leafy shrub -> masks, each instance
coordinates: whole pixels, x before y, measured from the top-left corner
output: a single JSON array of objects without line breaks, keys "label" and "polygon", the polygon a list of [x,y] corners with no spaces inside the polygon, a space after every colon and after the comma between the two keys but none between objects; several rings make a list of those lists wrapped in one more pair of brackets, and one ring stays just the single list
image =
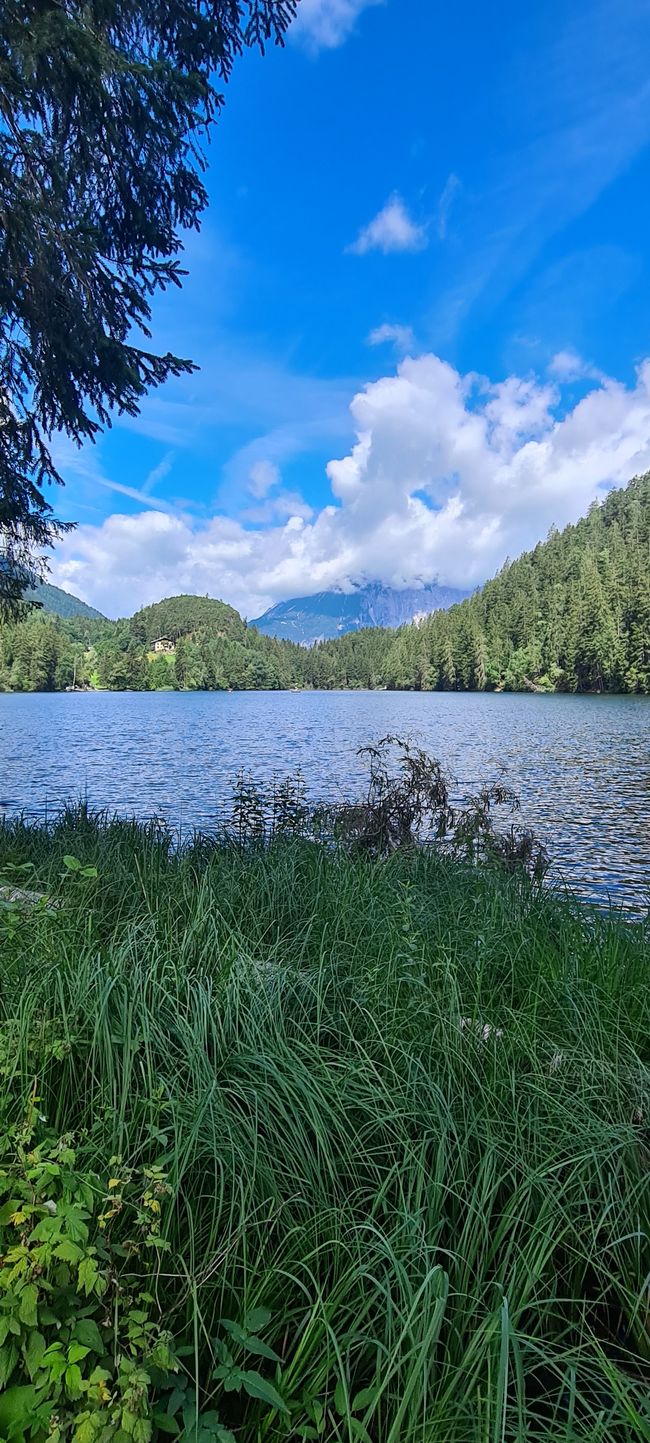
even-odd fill
[{"label": "leafy shrub", "polygon": [[110,1159],[106,1178],[81,1164],[72,1136],[56,1137],[38,1111],[39,1098],[33,1092],[22,1123],[3,1133],[0,1184],[0,1439],[56,1443],[146,1443],[162,1434],[177,1436],[189,1443],[235,1443],[214,1404],[222,1396],[242,1393],[281,1416],[290,1410],[277,1388],[254,1367],[242,1366],[241,1353],[281,1364],[278,1354],[256,1334],[271,1320],[269,1310],[250,1309],[241,1322],[223,1318],[221,1328],[228,1338],[213,1340],[211,1378],[201,1390],[208,1407],[198,1406],[196,1389],[182,1370],[181,1358],[194,1348],[175,1345],[162,1313],[160,1259],[171,1250],[161,1231],[162,1211],[172,1192],[161,1167],[127,1168],[117,1156]]},{"label": "leafy shrub", "polygon": [[502,831],[495,822],[495,809],[506,808],[512,816],[521,806],[514,791],[500,783],[488,783],[458,807],[451,800],[452,784],[438,761],[408,741],[389,734],[376,743],[359,749],[358,755],[368,761],[369,779],[365,797],[357,802],[312,807],[308,804],[304,780],[301,774],[264,786],[242,771],[236,781],[227,835],[240,849],[263,846],[278,840],[301,838],[333,844],[350,853],[372,859],[385,858],[401,848],[433,843],[453,856],[473,864],[498,865],[509,871],[520,871],[538,882],[544,878],[550,862],[545,848],[530,830],[511,824]]},{"label": "leafy shrub", "polygon": [[150,1443],[155,1417],[151,1392],[154,1374],[165,1376],[178,1368],[154,1296],[159,1254],[167,1248],[160,1231],[161,1208],[170,1190],[161,1169],[151,1168],[134,1173],[110,1159],[114,1174],[103,1180],[94,1172],[80,1167],[73,1137],[57,1137],[43,1127],[36,1096],[32,1095],[23,1122],[5,1132],[0,1177],[0,1392],[0,1433],[9,1439],[47,1435],[51,1443],[73,1438],[76,1443],[107,1443],[128,1438],[133,1443]]}]

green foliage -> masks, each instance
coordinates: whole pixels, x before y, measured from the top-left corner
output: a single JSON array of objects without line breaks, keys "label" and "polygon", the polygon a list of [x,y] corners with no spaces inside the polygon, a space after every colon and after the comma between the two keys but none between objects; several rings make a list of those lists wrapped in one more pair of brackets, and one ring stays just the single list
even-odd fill
[{"label": "green foliage", "polygon": [[87,618],[95,620],[103,620],[102,614],[75,596],[51,584],[41,581],[37,586],[25,593],[25,602],[36,604],[47,613],[64,618],[77,617]]},{"label": "green foliage", "polygon": [[[118,1156],[108,1160],[112,1174],[104,1179],[81,1164],[71,1136],[55,1137],[38,1111],[39,1099],[33,1090],[23,1119],[3,1134],[0,1182],[0,1436],[9,1440],[48,1438],[53,1443],[147,1443],[160,1433],[211,1443],[232,1443],[232,1436],[213,1407],[198,1411],[163,1319],[158,1294],[161,1284],[161,1261],[171,1250],[161,1231],[162,1210],[171,1190],[160,1165],[129,1169]],[[282,1415],[290,1411],[273,1383],[255,1368],[241,1367],[225,1342],[215,1339],[212,1378],[221,1394],[242,1393]],[[271,1321],[268,1309],[254,1309],[240,1322],[223,1320],[237,1355],[248,1354],[280,1364],[279,1355],[254,1332]]]},{"label": "green foliage", "polygon": [[173,641],[199,632],[208,633],[216,637],[233,636],[241,639],[246,628],[238,612],[223,602],[207,597],[180,595],[166,599],[142,609],[133,616],[130,629],[134,639],[150,646],[157,637],[167,637]]},{"label": "green foliage", "polygon": [[112,1163],[118,1174],[105,1180],[80,1162],[72,1136],[55,1137],[38,1112],[39,1099],[33,1090],[23,1119],[4,1133],[0,1171],[0,1390],[0,1430],[7,1439],[48,1437],[52,1442],[105,1443],[128,1436],[135,1443],[148,1443],[152,1435],[152,1378],[158,1373],[164,1376],[178,1369],[154,1296],[161,1248],[166,1247],[160,1233],[161,1201],[170,1191],[160,1168],[144,1168],[137,1173]]},{"label": "green foliage", "polygon": [[[502,572],[472,597],[445,613],[437,613],[423,621],[420,631],[432,687],[441,689],[558,690],[586,692],[621,691],[650,692],[650,474],[635,478],[625,489],[613,491],[575,526],[551,532],[546,542],[503,568]],[[407,676],[415,688],[421,684],[417,668],[398,666],[401,638],[396,641],[386,662],[392,685]]]},{"label": "green foliage", "polygon": [[71,0],[63,6],[34,0],[7,0],[0,24],[0,190],[4,201],[0,251],[0,544],[0,601],[11,607],[42,568],[38,553],[64,528],[54,521],[43,487],[59,478],[50,450],[51,434],[62,431],[78,443],[95,438],[114,410],[134,415],[149,388],[193,368],[191,362],[171,354],[159,355],[149,349],[152,296],[182,281],[180,232],[197,227],[207,200],[200,144],[225,101],[214,81],[225,82],[242,47],[281,39],[295,12],[295,0],[227,0],[215,7],[196,0],[176,0],[172,6],[153,0]]},{"label": "green foliage", "polygon": [[[146,1436],[141,1427],[120,1438],[123,1421],[152,1425],[152,1443],[180,1431],[179,1443],[277,1443],[287,1440],[477,1443],[648,1443],[648,1120],[650,1109],[648,926],[581,908],[570,897],[530,886],[521,872],[464,864],[433,848],[400,848],[379,860],[280,834],[270,846],[240,847],[197,836],[180,849],[164,827],[94,818],[80,808],[45,828],[18,820],[0,827],[1,873],[65,904],[32,909],[28,926],[3,941],[0,992],[0,1117],[4,1139],[2,1314],[17,1321],[4,1343],[18,1352],[7,1387],[16,1413],[37,1383],[72,1441],[82,1412],[108,1410],[115,1443]],[[120,1410],[116,1426],[102,1382]],[[44,1272],[33,1254],[47,1246]]]}]

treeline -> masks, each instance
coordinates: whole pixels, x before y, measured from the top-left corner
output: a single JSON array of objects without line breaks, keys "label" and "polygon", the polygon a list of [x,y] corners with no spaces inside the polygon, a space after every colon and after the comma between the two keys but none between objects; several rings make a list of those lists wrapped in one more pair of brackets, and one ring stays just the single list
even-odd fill
[{"label": "treeline", "polygon": [[650,473],[633,480],[624,490],[613,490],[601,504],[594,503],[584,519],[560,532],[552,530],[546,542],[502,569],[498,576],[465,602],[445,613],[435,613],[418,628],[406,628],[396,636],[387,654],[384,675],[388,687],[417,686],[435,689],[532,689],[578,692],[650,692]]},{"label": "treeline", "polygon": [[[173,597],[144,609],[128,620],[112,622],[81,617],[62,620],[37,611],[0,630],[0,688],[7,690],[55,690],[76,685],[122,690],[190,689],[195,690],[322,689],[517,690],[650,693],[650,473],[611,493],[576,525],[551,533],[546,541],[510,564],[467,601],[396,631],[370,628],[307,648],[259,634],[229,606],[206,597]],[[160,640],[169,651],[155,652],[154,643]]]},{"label": "treeline", "polygon": [[356,686],[422,690],[518,690],[650,693],[650,474],[634,479],[625,489],[612,491],[601,504],[595,503],[585,518],[560,532],[552,530],[547,540],[505,567],[475,595],[447,611],[437,611],[420,623],[393,632],[369,630],[316,646],[304,660],[306,683],[316,687]]},{"label": "treeline", "polygon": [[[173,648],[168,654],[152,650],[155,636],[144,638],[141,614],[123,622],[89,621],[84,618],[62,619],[34,611],[26,619],[0,628],[0,689],[7,691],[57,691],[70,686],[141,691],[166,689],[227,690],[285,689],[305,685],[300,667],[305,655],[300,647],[263,636],[246,626],[235,611],[236,623],[216,629],[204,621],[186,634],[175,634],[171,626],[164,635]],[[176,598],[172,601],[192,601],[196,598]],[[184,624],[190,627],[193,619],[188,615]]]}]

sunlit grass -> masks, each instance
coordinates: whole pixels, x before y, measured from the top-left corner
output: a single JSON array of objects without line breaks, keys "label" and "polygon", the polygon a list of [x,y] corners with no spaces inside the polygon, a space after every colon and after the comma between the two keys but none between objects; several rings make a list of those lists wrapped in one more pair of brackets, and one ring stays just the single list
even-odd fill
[{"label": "sunlit grass", "polygon": [[[11,1045],[6,1086],[10,1106],[20,1109],[37,1073],[41,1108],[56,1130],[76,1132],[81,1152],[99,1169],[111,1155],[164,1165],[177,1200],[166,1225],[172,1250],[160,1302],[177,1336],[193,1345],[192,1374],[205,1389],[219,1320],[261,1303],[273,1311],[270,1340],[282,1359],[282,1388],[323,1403],[323,1440],[369,1438],[377,1443],[495,1443],[505,1439],[568,1443],[648,1439],[649,1304],[650,1010],[646,928],[582,909],[570,898],[533,889],[525,882],[418,853],[367,864],[301,841],[248,855],[202,843],[175,852],[159,830],[70,814],[50,832],[17,824],[0,830],[0,869],[64,903],[58,910],[26,909],[3,934],[0,1012]],[[310,1437],[308,1414],[294,1411],[290,1432],[250,1407],[242,1412],[236,1438]],[[96,881],[64,868],[68,853],[98,870]],[[32,862],[30,874],[6,871]]]}]

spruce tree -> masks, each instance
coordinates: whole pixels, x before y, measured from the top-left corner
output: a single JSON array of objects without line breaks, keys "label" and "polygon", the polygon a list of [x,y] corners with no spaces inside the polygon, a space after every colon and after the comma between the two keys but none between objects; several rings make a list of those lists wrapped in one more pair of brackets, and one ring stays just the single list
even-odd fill
[{"label": "spruce tree", "polygon": [[190,359],[154,351],[149,344],[152,296],[181,281],[181,232],[197,227],[206,202],[201,144],[223,105],[223,86],[242,47],[282,40],[298,0],[65,0],[5,0],[0,19],[0,414],[0,604],[13,608],[39,568],[39,554],[63,530],[43,492],[46,485],[61,480],[50,449],[52,436],[62,432],[78,444],[94,439],[115,413],[136,414],[148,389],[193,368]]}]

